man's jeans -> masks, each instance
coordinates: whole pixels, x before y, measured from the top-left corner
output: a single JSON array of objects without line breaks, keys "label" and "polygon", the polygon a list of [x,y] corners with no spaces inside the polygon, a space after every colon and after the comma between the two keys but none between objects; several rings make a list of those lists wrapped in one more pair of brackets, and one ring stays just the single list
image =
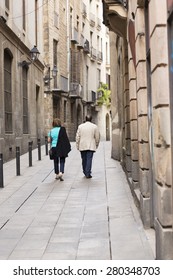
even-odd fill
[{"label": "man's jeans", "polygon": [[91,174],[92,163],[93,155],[94,151],[87,150],[85,151],[81,151],[81,155],[82,161],[83,172],[85,175],[86,176],[90,176]]}]

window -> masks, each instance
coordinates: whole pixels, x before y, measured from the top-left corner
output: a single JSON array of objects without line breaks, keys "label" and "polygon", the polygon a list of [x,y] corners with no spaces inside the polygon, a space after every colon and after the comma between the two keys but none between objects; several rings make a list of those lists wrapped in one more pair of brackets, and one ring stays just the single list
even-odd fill
[{"label": "window", "polygon": [[75,122],[74,121],[74,103],[71,103],[71,123]]},{"label": "window", "polygon": [[66,122],[66,118],[67,110],[67,102],[68,101],[64,100],[64,122]]},{"label": "window", "polygon": [[72,39],[73,33],[73,10],[71,6],[70,8],[70,39]]},{"label": "window", "polygon": [[10,7],[9,0],[5,0],[5,6],[9,11]]},{"label": "window", "polygon": [[108,43],[106,41],[106,64],[107,64],[111,63],[109,61],[109,54],[108,47]]},{"label": "window", "polygon": [[106,84],[108,85],[108,89],[110,89],[110,75],[108,74],[106,74]]},{"label": "window", "polygon": [[94,32],[90,31],[90,38],[91,48],[93,44],[93,33]]},{"label": "window", "polygon": [[86,79],[85,83],[87,83],[85,85],[87,94],[88,96],[88,87],[89,73],[89,68],[86,64]]},{"label": "window", "polygon": [[27,75],[28,69],[27,67],[23,67],[22,70],[22,84],[23,100],[23,132],[24,134],[28,134],[28,96],[27,79]]},{"label": "window", "polygon": [[99,14],[99,5],[96,5],[96,15],[98,18]]},{"label": "window", "polygon": [[61,103],[60,105],[61,101],[60,103],[60,98],[54,97],[53,100],[53,117],[55,118],[59,118],[60,120],[61,117],[61,113],[60,115],[61,111],[60,109],[61,107]]},{"label": "window", "polygon": [[4,103],[5,121],[5,132],[8,133],[12,133],[12,69],[12,57],[13,59],[11,52],[7,49],[5,49],[4,52]]},{"label": "window", "polygon": [[[54,38],[53,43],[53,67],[56,66],[57,66],[58,62],[58,40],[57,42]],[[54,80],[54,88],[57,88],[57,77],[55,77]]]},{"label": "window", "polygon": [[35,0],[35,43],[37,47],[38,44],[38,0]]},{"label": "window", "polygon": [[101,70],[99,69],[97,69],[97,88],[101,87],[100,86],[101,78]]},{"label": "window", "polygon": [[86,23],[82,22],[82,33],[84,33],[85,29],[85,24]]},{"label": "window", "polygon": [[70,65],[71,67],[70,72],[71,82],[75,82],[80,83],[80,53],[78,51],[71,49],[71,65]]},{"label": "window", "polygon": [[100,44],[99,46],[100,40],[100,38],[97,34],[97,51],[101,50],[100,49]]},{"label": "window", "polygon": [[53,40],[53,61],[54,65],[58,66],[57,65],[57,56],[58,42],[55,40]]},{"label": "window", "polygon": [[55,0],[54,1],[54,26],[57,28],[59,28],[59,1]]},{"label": "window", "polygon": [[23,20],[22,24],[23,26],[23,30],[26,30],[26,16],[25,15],[26,13],[25,0],[23,0],[23,8],[22,6],[23,12]]},{"label": "window", "polygon": [[77,14],[76,19],[76,26],[78,32],[79,30],[79,16]]}]

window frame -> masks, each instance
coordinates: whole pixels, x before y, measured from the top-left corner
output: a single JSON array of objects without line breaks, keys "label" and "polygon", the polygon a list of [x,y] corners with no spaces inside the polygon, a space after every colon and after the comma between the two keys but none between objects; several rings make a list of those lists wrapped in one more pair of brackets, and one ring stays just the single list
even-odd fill
[{"label": "window frame", "polygon": [[4,49],[4,90],[4,115],[5,129],[5,133],[10,134],[14,133],[13,132],[13,118],[12,99],[12,66],[13,56],[11,52],[7,47],[6,49]]},{"label": "window frame", "polygon": [[29,122],[28,105],[28,68],[27,66],[23,66],[22,69],[22,93],[23,115],[23,134],[28,134],[29,132]]}]

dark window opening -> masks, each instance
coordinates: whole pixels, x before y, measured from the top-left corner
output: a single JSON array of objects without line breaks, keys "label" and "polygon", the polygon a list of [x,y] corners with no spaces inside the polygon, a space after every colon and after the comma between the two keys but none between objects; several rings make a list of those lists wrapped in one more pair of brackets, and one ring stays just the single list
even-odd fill
[{"label": "dark window opening", "polygon": [[27,67],[23,67],[22,70],[22,84],[23,100],[23,132],[24,134],[28,134],[28,97],[27,80],[27,75],[28,69]]},{"label": "dark window opening", "polygon": [[12,94],[12,57],[11,53],[7,50],[5,50],[4,53],[4,102],[5,120],[5,132],[8,133],[12,133]]}]

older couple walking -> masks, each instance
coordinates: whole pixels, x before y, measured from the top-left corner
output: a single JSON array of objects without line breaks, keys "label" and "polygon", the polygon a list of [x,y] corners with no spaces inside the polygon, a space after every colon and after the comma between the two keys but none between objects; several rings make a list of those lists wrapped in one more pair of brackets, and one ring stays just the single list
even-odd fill
[{"label": "older couple walking", "polygon": [[[92,163],[93,155],[99,145],[100,139],[100,134],[97,125],[91,122],[93,118],[89,115],[87,115],[84,123],[80,124],[78,127],[76,135],[76,148],[81,152],[82,166],[83,172],[86,178],[88,179],[92,178],[91,171],[92,173]],[[48,136],[48,140],[51,144],[52,149],[53,153],[54,169],[56,175],[56,179],[63,181],[63,177],[65,165],[65,159],[68,155],[71,149],[70,142],[67,135],[65,127],[61,126],[61,123],[59,119],[54,119],[52,124],[53,128],[49,131]]]}]

